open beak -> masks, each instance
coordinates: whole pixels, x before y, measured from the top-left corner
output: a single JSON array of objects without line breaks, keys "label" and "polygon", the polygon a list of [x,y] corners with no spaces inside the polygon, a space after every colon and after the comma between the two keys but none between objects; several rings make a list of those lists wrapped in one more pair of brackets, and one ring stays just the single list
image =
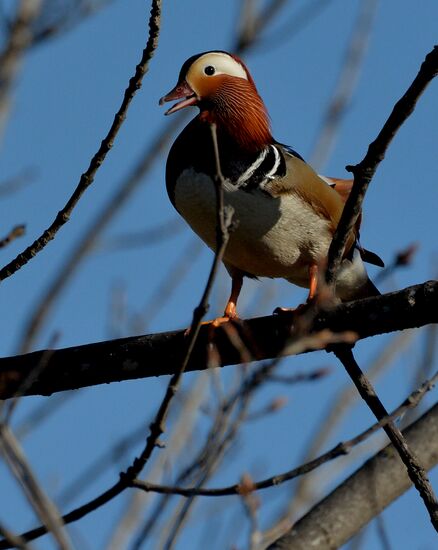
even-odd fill
[{"label": "open beak", "polygon": [[177,84],[169,93],[162,97],[159,101],[159,105],[162,105],[166,102],[182,99],[165,112],[165,115],[169,115],[173,113],[186,107],[196,105],[198,99],[195,93],[191,88],[186,81],[182,81]]}]

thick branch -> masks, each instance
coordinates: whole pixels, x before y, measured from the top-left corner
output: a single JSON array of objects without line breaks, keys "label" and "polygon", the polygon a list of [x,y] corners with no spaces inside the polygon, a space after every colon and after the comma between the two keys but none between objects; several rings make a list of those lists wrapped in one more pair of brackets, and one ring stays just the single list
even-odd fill
[{"label": "thick branch", "polygon": [[[49,395],[55,392],[124,380],[173,374],[180,364],[186,351],[187,341],[183,330],[121,339],[56,350],[45,350],[24,355],[0,359],[0,398],[11,398],[28,378],[43,362],[44,366],[26,389],[26,395]],[[331,310],[320,312],[313,321],[311,333],[327,329],[335,333],[353,331],[361,339],[389,332],[422,326],[438,322],[438,281],[431,281],[393,293],[339,305]],[[236,326],[245,345],[254,360],[278,357],[293,334],[290,317],[285,315],[252,319]],[[208,341],[217,347],[218,366],[242,363],[241,354],[228,339],[224,330],[219,328],[212,334],[209,326],[203,326],[186,371],[204,370],[212,364],[207,362]]]},{"label": "thick branch", "polygon": [[[294,525],[292,529],[270,546],[268,550],[306,550],[310,548],[314,550],[322,550],[328,548],[339,548],[386,507],[410,487],[411,483],[404,466],[392,445],[388,445],[345,481]],[[409,445],[414,451],[428,470],[438,463],[438,405],[436,405],[403,433]]]}]

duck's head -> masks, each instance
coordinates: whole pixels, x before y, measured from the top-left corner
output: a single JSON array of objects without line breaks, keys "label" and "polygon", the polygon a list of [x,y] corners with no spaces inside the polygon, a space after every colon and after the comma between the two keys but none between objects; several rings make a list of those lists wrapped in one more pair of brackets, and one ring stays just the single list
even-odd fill
[{"label": "duck's head", "polygon": [[211,51],[190,57],[182,66],[176,86],[167,94],[160,99],[160,105],[166,102],[180,100],[165,112],[166,116],[189,106],[197,106],[200,110],[200,119],[212,123],[216,123],[218,127],[226,131],[240,146],[250,150],[257,150],[273,141],[267,111],[248,70],[242,61],[237,57],[226,52],[218,51]]}]

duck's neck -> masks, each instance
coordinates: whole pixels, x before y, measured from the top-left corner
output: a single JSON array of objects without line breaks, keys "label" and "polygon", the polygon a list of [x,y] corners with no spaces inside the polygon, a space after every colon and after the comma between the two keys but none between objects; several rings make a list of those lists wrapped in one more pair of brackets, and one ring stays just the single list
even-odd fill
[{"label": "duck's neck", "polygon": [[265,106],[254,85],[246,80],[237,78],[224,81],[213,97],[201,107],[200,119],[209,122],[215,122],[221,131],[225,131],[238,146],[248,152],[254,152],[259,151],[273,142],[268,114]]}]

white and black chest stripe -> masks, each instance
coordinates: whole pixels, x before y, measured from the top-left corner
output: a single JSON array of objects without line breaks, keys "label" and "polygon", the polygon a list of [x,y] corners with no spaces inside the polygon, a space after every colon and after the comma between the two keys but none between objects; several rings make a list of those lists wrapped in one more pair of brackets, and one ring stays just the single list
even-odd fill
[{"label": "white and black chest stripe", "polygon": [[[276,178],[284,177],[286,174],[286,165],[285,154],[304,160],[297,152],[290,147],[278,144],[267,145],[254,159],[244,165],[240,160],[238,164],[240,173],[233,178],[230,178],[230,182],[238,188],[247,191],[252,191],[256,189],[260,189],[264,190],[268,183]],[[233,170],[234,174],[237,170]]]},{"label": "white and black chest stripe", "polygon": [[246,188],[247,190],[251,190],[255,188],[264,188],[265,184],[276,176],[280,176],[284,175],[285,169],[285,164],[283,156],[282,156],[275,145],[269,145],[261,151],[261,152],[257,157],[241,174],[235,182],[235,186],[238,188]]}]

